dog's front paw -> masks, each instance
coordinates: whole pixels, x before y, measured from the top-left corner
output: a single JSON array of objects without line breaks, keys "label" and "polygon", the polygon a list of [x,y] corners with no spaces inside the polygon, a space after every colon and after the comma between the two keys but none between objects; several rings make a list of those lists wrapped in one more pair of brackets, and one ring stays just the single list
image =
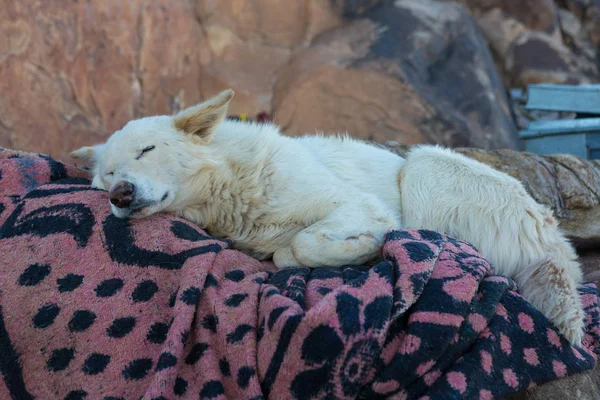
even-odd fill
[{"label": "dog's front paw", "polygon": [[582,310],[574,310],[572,309],[568,312],[560,314],[552,319],[561,334],[572,344],[576,346],[581,346],[582,344],[585,333],[585,324]]},{"label": "dog's front paw", "polygon": [[573,262],[561,262],[562,267],[557,267],[557,263],[550,260],[545,260],[523,271],[526,277],[520,283],[523,296],[535,307],[539,309],[542,313],[552,321],[562,335],[574,345],[580,346],[583,340],[585,328],[585,314],[581,300],[574,277],[579,265]]},{"label": "dog's front paw", "polygon": [[295,267],[304,267],[300,262],[296,260],[295,256],[293,254],[291,247],[286,247],[277,250],[273,255],[273,261],[276,267],[280,269],[284,268]]}]

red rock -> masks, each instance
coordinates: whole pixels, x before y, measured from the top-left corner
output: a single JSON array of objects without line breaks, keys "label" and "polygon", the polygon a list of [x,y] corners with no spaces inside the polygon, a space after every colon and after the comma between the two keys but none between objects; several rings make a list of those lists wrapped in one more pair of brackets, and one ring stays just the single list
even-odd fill
[{"label": "red rock", "polygon": [[511,86],[517,86],[525,88],[528,84],[539,83],[549,83],[582,84],[591,83],[598,78],[598,70],[595,63],[571,52],[567,46],[555,40],[545,33],[537,31],[526,31],[518,36],[512,44],[504,61],[504,69]]},{"label": "red rock", "polygon": [[129,120],[146,114],[172,112],[184,104],[195,102],[202,96],[199,77],[202,66],[210,61],[205,47],[199,45],[203,40],[203,33],[193,14],[182,2],[132,0],[128,2],[69,2],[67,8],[63,2],[16,2],[0,0],[0,28],[10,32],[8,40],[0,41],[0,91],[2,95],[0,122],[1,142],[3,146],[46,153],[62,159],[73,148],[102,140]]},{"label": "red rock", "polygon": [[[236,92],[230,113],[252,115],[267,111],[289,134],[323,131],[348,131],[355,136],[380,140],[401,140],[408,143],[433,142],[454,146],[516,147],[516,133],[503,83],[511,86],[543,81],[583,83],[598,80],[596,33],[600,0],[564,0],[570,11],[558,8],[552,0],[503,1],[495,0],[460,0],[477,20],[479,29],[468,12],[454,2],[426,0],[305,0],[275,1],[228,0],[156,1],[19,2],[0,0],[0,146],[42,152],[64,159],[70,149],[102,140],[129,120],[146,115],[172,113],[231,86]],[[484,33],[496,59],[491,58],[479,30]]]},{"label": "red rock", "polygon": [[298,134],[317,130],[325,132],[348,132],[354,136],[376,140],[394,140],[408,143],[433,142],[456,146],[462,145],[488,148],[503,147],[516,148],[516,134],[503,88],[488,50],[470,16],[462,7],[449,3],[427,0],[419,2],[398,1],[373,7],[362,14],[364,18],[323,34],[307,49],[297,52],[279,76],[275,87],[274,112],[275,121],[281,124],[287,133]]},{"label": "red rock", "polygon": [[557,6],[553,0],[525,0],[517,1],[495,0],[458,0],[462,3],[477,17],[488,12],[495,9],[501,10],[508,18],[513,18],[523,24],[527,29],[543,31],[550,34],[554,33],[558,28]]}]

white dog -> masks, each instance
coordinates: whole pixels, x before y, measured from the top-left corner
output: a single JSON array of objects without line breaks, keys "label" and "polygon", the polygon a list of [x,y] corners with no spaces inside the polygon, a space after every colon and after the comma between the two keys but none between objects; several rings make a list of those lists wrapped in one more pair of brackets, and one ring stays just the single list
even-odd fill
[{"label": "white dog", "polygon": [[550,210],[534,201],[516,179],[450,150],[434,146],[417,147],[404,159],[384,149],[344,137],[307,136],[295,138],[282,136],[275,125],[223,120],[234,91],[228,90],[203,103],[180,112],[174,116],[155,116],[132,121],[102,144],[73,151],[72,157],[85,160],[92,165],[94,186],[108,191],[113,215],[122,218],[141,218],[160,211],[167,211],[188,219],[214,235],[233,239],[235,247],[259,259],[272,257],[277,267],[302,266],[314,267],[364,263],[378,256],[387,230],[402,228],[419,228],[441,232],[472,243],[492,263],[496,273],[515,278],[524,297],[554,322],[568,340],[579,345],[583,337],[584,316],[577,288],[582,276],[575,252],[561,233]]}]

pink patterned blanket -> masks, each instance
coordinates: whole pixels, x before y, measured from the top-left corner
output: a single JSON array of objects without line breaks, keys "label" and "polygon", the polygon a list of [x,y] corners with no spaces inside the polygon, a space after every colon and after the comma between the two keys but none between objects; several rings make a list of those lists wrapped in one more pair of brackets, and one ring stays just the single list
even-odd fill
[{"label": "pink patterned blanket", "polygon": [[350,266],[337,268],[276,270],[271,264],[261,263],[229,248],[231,243],[215,239],[185,221],[165,214],[131,222],[111,216],[105,192],[90,188],[86,170],[64,165],[45,156],[0,149],[0,399],[267,399],[379,399],[498,398],[553,379],[594,367],[600,342],[600,309],[595,285],[581,288],[586,307],[588,332],[583,348],[573,348],[560,336],[550,322],[516,293],[513,281],[492,274],[488,263],[471,245],[430,231],[396,231],[388,234],[382,261],[374,267]]}]

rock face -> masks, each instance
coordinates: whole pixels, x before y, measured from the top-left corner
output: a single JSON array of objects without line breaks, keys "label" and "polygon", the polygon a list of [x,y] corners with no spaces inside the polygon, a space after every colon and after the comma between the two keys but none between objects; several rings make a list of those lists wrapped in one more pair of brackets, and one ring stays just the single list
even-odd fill
[{"label": "rock face", "polygon": [[354,136],[382,141],[425,142],[486,148],[517,148],[516,129],[505,88],[539,82],[585,83],[599,80],[598,51],[600,44],[600,0],[531,0],[516,2],[493,0],[298,0],[282,1],[222,0],[154,1],[20,2],[0,0],[0,146],[42,152],[64,159],[71,148],[103,140],[129,120],[147,115],[173,113],[230,86],[237,92],[230,113],[255,115],[265,110],[290,136],[315,131],[348,132]]},{"label": "rock face", "polygon": [[582,23],[584,17],[594,9],[591,5],[580,13],[579,19],[571,10],[575,8],[565,9],[559,8],[558,1],[548,0],[531,0],[519,2],[484,0],[463,0],[477,18],[481,29],[486,37],[502,71],[507,85],[523,87],[532,83],[559,83],[576,84],[591,83],[598,79],[597,46],[594,42],[592,25]]},{"label": "rock face", "polygon": [[426,142],[486,148],[517,148],[516,128],[504,88],[538,82],[588,83],[599,80],[600,0],[530,0],[518,2],[495,0],[298,0],[282,1],[222,0],[154,1],[20,2],[0,0],[0,146],[42,152],[64,159],[71,148],[103,140],[129,120],[147,115],[173,113],[230,86],[237,92],[230,113],[255,115],[265,110],[291,135],[315,131],[334,132],[347,131],[354,136],[382,141]]},{"label": "rock face", "polygon": [[347,130],[352,134],[376,140],[384,140],[392,136],[405,143],[434,142],[490,148],[506,147],[514,149],[516,134],[502,85],[484,41],[467,11],[458,4],[426,0],[418,1],[392,1],[366,10],[350,23],[321,35],[310,47],[296,54],[278,77],[274,104],[275,120],[292,133]]},{"label": "rock face", "polygon": [[204,33],[185,2],[150,2],[135,0],[124,2],[106,1],[84,2],[69,2],[67,7],[64,2],[17,2],[2,0],[0,4],[0,29],[9,33],[0,35],[0,144],[14,148],[45,152],[62,159],[69,149],[88,143],[102,140],[128,120],[146,114],[172,112],[183,103],[192,103],[202,96],[200,77],[202,68],[210,62],[210,55],[205,46],[198,44],[206,41]]},{"label": "rock face", "polygon": [[477,18],[484,16],[491,11],[498,11],[516,21],[527,29],[537,31],[543,31],[553,36],[560,35],[560,29],[558,17],[558,8],[553,0],[528,0],[516,2],[499,0],[460,0],[472,13]]},{"label": "rock face", "polygon": [[[581,247],[595,246],[596,249],[600,248],[600,162],[583,160],[574,156],[566,155],[539,156],[534,154],[505,149],[493,151],[471,148],[457,148],[458,152],[482,162],[510,175],[521,181],[526,189],[535,200],[550,207],[558,218],[563,231]],[[403,157],[411,146],[394,143],[387,143],[386,146]]]},{"label": "rock face", "polygon": [[237,92],[231,107],[231,114],[269,112],[291,135],[319,130],[331,132],[347,131],[358,137],[410,142],[429,142],[489,148],[516,147],[515,132],[502,84],[486,45],[469,13],[460,5],[445,1],[307,0],[276,1],[227,0],[153,1],[133,0],[125,2],[92,0],[85,2],[19,2],[0,0],[0,146],[46,153],[63,160],[70,149],[102,140],[130,120],[146,115],[173,113],[230,86]]},{"label": "rock face", "polygon": [[327,0],[291,0],[287,1],[271,0],[260,1],[244,0],[221,0],[217,1],[195,0],[193,4],[193,13],[192,17],[205,36],[196,38],[197,46],[206,48],[211,58],[200,72],[200,86],[205,97],[230,87],[237,92],[230,109],[232,114],[244,113],[255,115],[262,111],[272,113],[273,92],[278,72],[284,69],[295,51],[307,47],[314,37],[341,24],[343,19]]},{"label": "rock face", "polygon": [[576,17],[582,21],[585,30],[591,41],[596,47],[600,46],[600,0],[566,0],[565,2],[568,8]]}]

